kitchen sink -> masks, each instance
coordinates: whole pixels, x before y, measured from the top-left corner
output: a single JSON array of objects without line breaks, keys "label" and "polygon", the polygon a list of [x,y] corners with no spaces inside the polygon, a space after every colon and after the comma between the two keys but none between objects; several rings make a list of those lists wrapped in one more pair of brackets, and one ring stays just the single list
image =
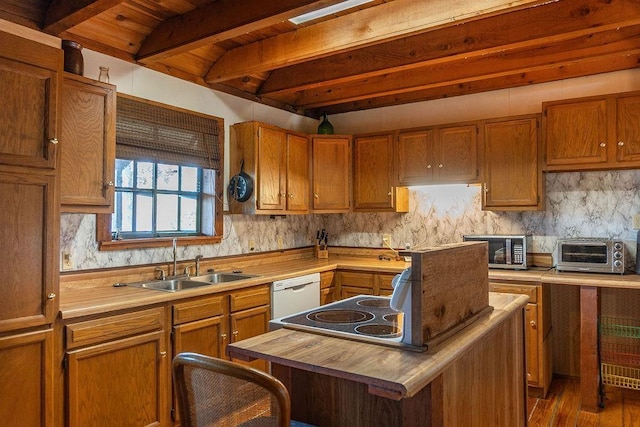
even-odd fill
[{"label": "kitchen sink", "polygon": [[215,272],[203,275],[191,277],[190,280],[200,282],[204,282],[208,284],[215,284],[224,283],[253,278],[259,276],[239,273],[222,272],[216,273]]},{"label": "kitchen sink", "polygon": [[[168,292],[173,292],[218,284],[225,283],[252,278],[258,276],[236,273],[211,273],[207,274],[188,278],[184,277],[172,279],[147,281],[147,282],[129,283],[125,286],[137,287]],[[126,284],[117,284],[113,286],[123,286]]]}]

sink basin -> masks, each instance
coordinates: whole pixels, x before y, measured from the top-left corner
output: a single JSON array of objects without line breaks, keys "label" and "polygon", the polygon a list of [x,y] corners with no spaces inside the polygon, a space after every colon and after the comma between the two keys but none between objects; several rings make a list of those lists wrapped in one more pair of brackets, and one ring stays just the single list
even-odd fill
[{"label": "sink basin", "polygon": [[127,286],[137,287],[168,292],[173,292],[224,283],[251,278],[258,276],[236,273],[224,273],[211,273],[194,277],[186,278],[186,276],[181,278],[134,283],[127,284]]},{"label": "sink basin", "polygon": [[128,286],[138,287],[169,292],[174,292],[182,290],[196,288],[209,285],[209,283],[200,281],[196,281],[185,279],[172,279],[170,280],[162,280],[146,282],[128,284]]},{"label": "sink basin", "polygon": [[258,276],[239,273],[231,273],[222,272],[218,273],[211,273],[198,276],[192,277],[189,279],[193,281],[204,282],[210,284],[215,284],[224,283],[253,278]]}]

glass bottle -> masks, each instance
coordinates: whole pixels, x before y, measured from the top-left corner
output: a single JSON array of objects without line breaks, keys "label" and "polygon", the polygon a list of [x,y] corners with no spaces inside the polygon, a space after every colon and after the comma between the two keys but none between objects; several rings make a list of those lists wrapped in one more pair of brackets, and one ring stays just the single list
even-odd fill
[{"label": "glass bottle", "polygon": [[100,70],[98,78],[98,81],[106,83],[109,83],[109,68],[105,66],[100,66],[99,68]]},{"label": "glass bottle", "polygon": [[323,120],[322,121],[318,127],[318,129],[317,133],[320,134],[334,134],[334,130],[333,125],[329,122],[327,117],[327,113],[325,112],[323,116]]}]

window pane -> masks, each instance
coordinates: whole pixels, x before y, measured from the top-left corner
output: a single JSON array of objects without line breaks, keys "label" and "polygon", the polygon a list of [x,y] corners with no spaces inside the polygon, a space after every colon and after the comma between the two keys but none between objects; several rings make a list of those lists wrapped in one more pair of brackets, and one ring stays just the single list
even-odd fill
[{"label": "window pane", "polygon": [[115,165],[115,173],[116,185],[117,187],[132,188],[133,184],[133,173],[134,161],[130,160],[125,160],[117,159]]},{"label": "window pane", "polygon": [[113,217],[118,219],[117,227],[112,226],[112,231],[118,230],[122,232],[129,232],[133,231],[133,194],[128,192],[116,192],[115,201],[116,204]]},{"label": "window pane", "polygon": [[170,165],[158,164],[157,188],[160,190],[178,191],[178,166],[174,165]]},{"label": "window pane", "polygon": [[157,199],[157,231],[176,231],[178,228],[178,196],[171,194],[167,195],[163,194],[158,194]]},{"label": "window pane", "polygon": [[196,192],[198,189],[198,168],[190,167],[182,167],[182,176],[181,191],[191,191]]},{"label": "window pane", "polygon": [[153,179],[154,163],[148,162],[137,162],[137,188],[144,189],[153,189]]},{"label": "window pane", "polygon": [[152,210],[153,202],[153,198],[151,195],[143,194],[136,194],[136,232],[149,232],[153,230],[152,223],[153,214]]},{"label": "window pane", "polygon": [[194,197],[186,197],[184,196],[180,198],[181,203],[180,218],[180,231],[187,232],[195,232],[197,228],[197,199]]}]

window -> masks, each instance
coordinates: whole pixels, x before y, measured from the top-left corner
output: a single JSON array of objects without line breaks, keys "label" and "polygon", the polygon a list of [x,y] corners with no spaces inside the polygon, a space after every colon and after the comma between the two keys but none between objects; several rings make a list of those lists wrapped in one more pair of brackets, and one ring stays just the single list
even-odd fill
[{"label": "window", "polygon": [[219,129],[223,129],[222,119],[140,99],[118,94],[116,126],[116,161],[114,214],[100,216],[98,220],[98,237],[101,249],[119,249],[122,245],[146,247],[165,245],[167,240],[176,236],[187,239],[187,243],[219,241],[222,233],[222,189],[221,176],[223,139],[219,134]]}]

